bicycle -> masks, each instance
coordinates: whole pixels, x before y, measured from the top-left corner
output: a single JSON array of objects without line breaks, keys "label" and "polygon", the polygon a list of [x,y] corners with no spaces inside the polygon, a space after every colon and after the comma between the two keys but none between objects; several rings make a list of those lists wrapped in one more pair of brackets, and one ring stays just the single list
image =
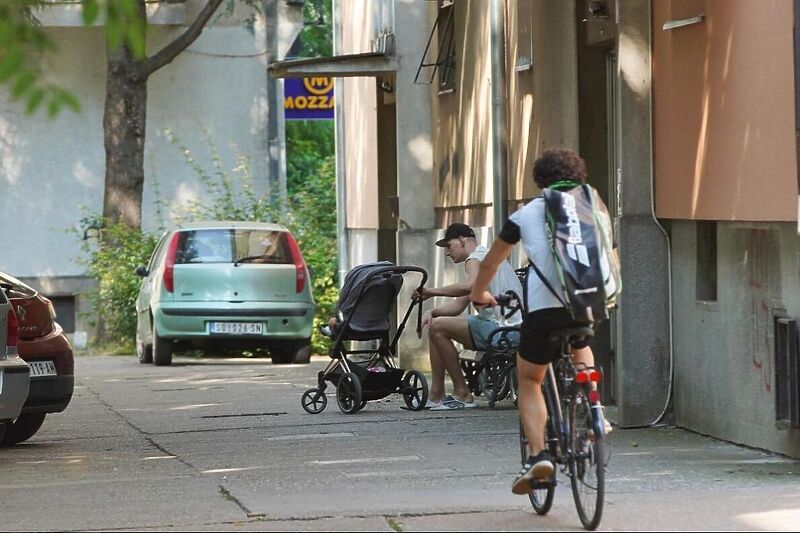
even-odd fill
[{"label": "bicycle", "polygon": [[[599,394],[595,385],[602,380],[602,367],[572,364],[570,347],[572,343],[593,338],[594,330],[589,326],[556,329],[550,333],[551,339],[561,344],[561,355],[555,362],[549,365],[543,386],[543,393],[547,408],[548,416],[545,431],[545,446],[557,468],[549,480],[532,480],[529,497],[535,512],[540,515],[546,515],[552,507],[559,470],[570,479],[573,496],[581,523],[588,530],[597,529],[602,516],[605,492],[606,455],[604,438],[605,428]],[[522,424],[520,419],[519,437],[520,441],[521,463],[525,464],[530,452]],[[514,297],[507,294],[495,298],[499,305],[512,305]]]}]

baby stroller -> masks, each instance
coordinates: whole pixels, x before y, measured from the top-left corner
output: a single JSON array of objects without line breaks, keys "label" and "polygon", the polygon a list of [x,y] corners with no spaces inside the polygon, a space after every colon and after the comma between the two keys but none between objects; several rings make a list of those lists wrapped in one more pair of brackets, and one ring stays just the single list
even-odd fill
[{"label": "baby stroller", "polygon": [[[416,271],[422,275],[421,288],[427,280],[427,272],[422,268],[407,266],[398,266],[386,261],[360,265],[352,269],[346,276],[337,306],[337,324],[329,333],[333,340],[330,352],[331,362],[318,375],[318,386],[305,391],[301,398],[301,405],[310,415],[322,412],[327,407],[326,386],[328,381],[335,386],[337,404],[343,413],[350,414],[358,412],[370,401],[381,399],[393,393],[402,394],[408,409],[415,411],[424,409],[428,396],[428,385],[424,374],[416,370],[405,371],[397,366],[394,360],[398,340],[414,307],[418,304],[417,329],[421,328],[421,302],[412,301],[394,335],[390,341],[390,315],[403,281],[403,274]],[[346,341],[377,341],[377,347],[372,349],[347,350]],[[348,356],[359,355],[358,362]]]}]

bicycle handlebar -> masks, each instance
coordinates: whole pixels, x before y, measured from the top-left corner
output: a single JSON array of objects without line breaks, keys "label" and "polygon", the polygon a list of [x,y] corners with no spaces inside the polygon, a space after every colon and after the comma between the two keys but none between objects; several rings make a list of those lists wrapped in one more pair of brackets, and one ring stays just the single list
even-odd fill
[{"label": "bicycle handlebar", "polygon": [[[517,312],[523,309],[523,305],[520,296],[515,291],[509,290],[503,294],[494,296],[495,300],[501,309],[501,313],[505,319]],[[504,311],[508,308],[508,312]]]}]

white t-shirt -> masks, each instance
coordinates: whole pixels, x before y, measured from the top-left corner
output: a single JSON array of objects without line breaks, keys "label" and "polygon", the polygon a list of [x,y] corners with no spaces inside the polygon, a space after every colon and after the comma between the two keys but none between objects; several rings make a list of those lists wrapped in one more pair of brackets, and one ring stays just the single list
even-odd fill
[{"label": "white t-shirt", "polygon": [[[515,244],[521,240],[527,257],[535,264],[546,278],[555,291],[561,287],[546,228],[545,209],[545,201],[539,197],[532,200],[510,216],[498,237],[510,244]],[[528,312],[549,308],[563,308],[564,306],[545,285],[530,265],[527,277],[527,302]]]},{"label": "white t-shirt", "polygon": [[[489,291],[493,296],[503,294],[507,291],[511,290],[522,296],[523,289],[518,277],[508,261],[503,261],[490,284]],[[502,318],[499,307],[484,307],[478,311],[478,314],[485,319],[500,322]],[[478,245],[475,250],[470,254],[465,262],[465,268],[467,262],[474,259],[482,262],[488,251],[485,246]],[[520,312],[516,312],[505,320],[505,324],[509,326],[514,326],[522,322],[522,316]]]}]

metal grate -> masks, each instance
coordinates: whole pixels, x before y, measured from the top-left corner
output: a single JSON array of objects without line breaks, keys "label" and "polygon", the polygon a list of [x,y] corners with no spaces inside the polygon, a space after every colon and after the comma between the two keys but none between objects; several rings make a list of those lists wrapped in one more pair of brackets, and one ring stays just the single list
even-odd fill
[{"label": "metal grate", "polygon": [[783,424],[787,424],[793,427],[800,427],[800,344],[798,336],[798,327],[796,319],[791,318],[775,317],[775,379],[776,421]]}]

